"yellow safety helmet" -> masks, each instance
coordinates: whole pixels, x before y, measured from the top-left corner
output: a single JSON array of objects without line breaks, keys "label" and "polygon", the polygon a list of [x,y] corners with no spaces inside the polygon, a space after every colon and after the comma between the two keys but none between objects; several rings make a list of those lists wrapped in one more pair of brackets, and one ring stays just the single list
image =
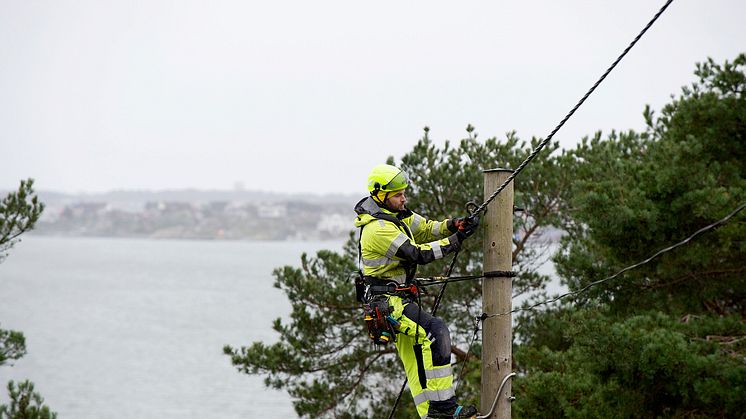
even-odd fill
[{"label": "yellow safety helmet", "polygon": [[371,171],[368,177],[368,189],[372,196],[380,192],[393,192],[403,190],[409,186],[410,181],[406,173],[400,169],[394,166],[386,164],[381,164],[374,167]]}]

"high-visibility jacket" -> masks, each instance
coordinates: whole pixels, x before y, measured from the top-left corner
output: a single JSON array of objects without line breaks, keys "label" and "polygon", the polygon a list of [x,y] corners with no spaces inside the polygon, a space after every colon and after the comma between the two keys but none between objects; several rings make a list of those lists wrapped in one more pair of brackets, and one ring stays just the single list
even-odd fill
[{"label": "high-visibility jacket", "polygon": [[432,221],[408,210],[395,213],[379,206],[371,197],[366,197],[355,206],[355,210],[358,215],[355,223],[355,227],[362,227],[360,242],[364,275],[381,279],[391,279],[401,283],[413,278],[416,265],[427,264],[459,249],[460,241],[455,234],[457,230],[452,220]]}]

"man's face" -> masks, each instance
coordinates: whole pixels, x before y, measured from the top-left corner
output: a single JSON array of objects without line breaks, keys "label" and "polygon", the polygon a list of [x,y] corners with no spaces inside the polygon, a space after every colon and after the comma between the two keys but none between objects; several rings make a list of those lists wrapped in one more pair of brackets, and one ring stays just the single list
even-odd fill
[{"label": "man's face", "polygon": [[390,194],[386,201],[386,205],[390,210],[395,211],[402,211],[405,209],[405,205],[407,201],[404,190],[403,190]]}]

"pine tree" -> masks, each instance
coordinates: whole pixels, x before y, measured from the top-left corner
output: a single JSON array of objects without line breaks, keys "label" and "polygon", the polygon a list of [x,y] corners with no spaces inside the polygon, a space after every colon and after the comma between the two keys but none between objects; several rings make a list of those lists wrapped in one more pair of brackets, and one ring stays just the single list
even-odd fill
[{"label": "pine tree", "polygon": [[[19,240],[20,235],[32,229],[39,218],[44,208],[44,204],[39,201],[33,190],[33,179],[21,180],[18,191],[9,193],[0,203],[0,263],[8,254],[8,250],[14,246]],[[40,394],[34,391],[34,385],[29,381],[22,382],[17,385],[11,380],[7,386],[10,399],[10,405],[0,404],[0,419],[56,419],[56,413],[51,412],[49,408],[43,405],[43,399]],[[17,331],[0,329],[0,368],[10,361],[19,359],[26,354],[25,337],[21,332]]]},{"label": "pine tree", "polygon": [[[519,417],[741,417],[746,409],[746,366],[743,361],[746,349],[746,214],[739,214],[726,224],[614,280],[597,285],[576,298],[546,311],[528,313],[519,318],[516,364],[522,375],[514,387],[519,396],[514,406]],[[647,107],[644,113],[649,128],[643,133],[625,132],[583,141],[572,154],[577,163],[572,197],[573,219],[556,260],[558,270],[571,290],[578,290],[683,239],[734,210],[746,200],[746,58],[743,54],[721,66],[710,60],[695,67],[698,80],[662,109],[658,117]]]}]

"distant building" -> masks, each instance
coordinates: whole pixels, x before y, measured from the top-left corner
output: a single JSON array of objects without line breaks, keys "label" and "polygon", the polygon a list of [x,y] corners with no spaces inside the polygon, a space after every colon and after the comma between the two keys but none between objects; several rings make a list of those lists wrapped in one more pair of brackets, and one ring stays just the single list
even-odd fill
[{"label": "distant building", "polygon": [[257,206],[258,216],[261,218],[281,218],[287,216],[287,209],[286,205],[282,204],[278,204],[262,203]]},{"label": "distant building", "polygon": [[323,214],[317,225],[317,231],[328,233],[331,235],[341,235],[348,232],[354,227],[350,217],[342,214],[334,213],[336,214]]},{"label": "distant building", "polygon": [[161,201],[147,201],[144,206],[144,210],[150,212],[158,212],[163,211],[166,207],[165,203]]},{"label": "distant building", "polygon": [[95,216],[102,213],[106,212],[109,208],[108,204],[103,202],[85,202],[83,203],[78,203],[67,207],[63,213],[63,216],[70,218],[79,218]]}]

